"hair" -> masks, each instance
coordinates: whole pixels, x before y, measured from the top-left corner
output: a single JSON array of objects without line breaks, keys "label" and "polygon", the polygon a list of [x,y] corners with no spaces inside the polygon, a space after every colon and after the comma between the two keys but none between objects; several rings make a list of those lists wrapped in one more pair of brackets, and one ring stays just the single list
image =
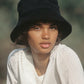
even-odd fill
[{"label": "hair", "polygon": [[35,25],[40,22],[43,23],[55,23],[55,25],[57,25],[58,32],[58,36],[56,41],[56,45],[60,43],[61,37],[61,35],[59,31],[59,24],[53,21],[47,20],[40,20],[42,21],[38,21],[27,24],[26,21],[23,27],[25,27],[24,30],[18,37],[15,41],[15,44],[19,44],[23,45],[27,47],[29,47],[28,40],[28,32],[31,27],[31,26]]}]

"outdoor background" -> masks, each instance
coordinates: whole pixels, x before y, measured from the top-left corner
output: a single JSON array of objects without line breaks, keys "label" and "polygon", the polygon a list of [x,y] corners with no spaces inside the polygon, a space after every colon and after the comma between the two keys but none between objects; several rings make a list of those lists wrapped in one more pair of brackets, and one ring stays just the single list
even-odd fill
[{"label": "outdoor background", "polygon": [[[9,54],[15,47],[13,43],[11,42],[10,37],[10,33],[14,27],[16,25],[18,16],[16,8],[17,8],[17,4],[19,0],[0,0],[0,84],[5,84],[6,80],[7,68],[6,70],[7,59]],[[70,36],[68,37],[64,40],[63,39],[63,43],[64,43],[69,46],[76,51],[77,55],[78,54],[83,66],[84,66],[84,0],[58,0],[60,7],[61,14],[72,24],[73,30]]]}]

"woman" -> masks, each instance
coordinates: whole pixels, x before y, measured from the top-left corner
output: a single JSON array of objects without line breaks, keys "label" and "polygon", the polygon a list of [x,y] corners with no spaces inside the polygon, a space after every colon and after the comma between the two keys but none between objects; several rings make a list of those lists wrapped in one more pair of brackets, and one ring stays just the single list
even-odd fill
[{"label": "woman", "polygon": [[27,47],[24,49],[16,49],[11,52],[8,58],[7,67],[7,84],[53,84],[84,84],[84,76],[83,69],[81,65],[80,61],[76,53],[71,49],[65,45],[61,44],[60,45],[60,41],[67,37],[71,32],[71,25],[60,15],[59,8],[57,1],[58,0],[21,0],[18,5],[19,18],[18,23],[14,29],[11,34],[11,40],[15,43],[20,45],[24,45]]}]

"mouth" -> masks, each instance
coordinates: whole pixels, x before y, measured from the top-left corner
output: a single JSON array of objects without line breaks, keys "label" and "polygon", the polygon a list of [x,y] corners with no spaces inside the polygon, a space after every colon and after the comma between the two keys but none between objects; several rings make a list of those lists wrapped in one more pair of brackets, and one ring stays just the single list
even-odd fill
[{"label": "mouth", "polygon": [[40,43],[40,47],[46,49],[50,47],[51,43]]}]

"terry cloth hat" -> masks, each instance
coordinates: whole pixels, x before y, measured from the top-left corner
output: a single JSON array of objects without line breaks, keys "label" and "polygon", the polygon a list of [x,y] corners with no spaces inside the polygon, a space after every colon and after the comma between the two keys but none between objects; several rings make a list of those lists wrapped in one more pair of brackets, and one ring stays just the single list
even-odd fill
[{"label": "terry cloth hat", "polygon": [[[54,22],[59,23],[59,27],[58,28],[59,32],[61,35],[61,40],[62,40],[70,34],[72,30],[72,28],[71,24],[70,24],[62,17],[60,13],[58,4],[57,0],[20,0],[19,4],[18,5],[18,9],[19,17],[18,22],[16,26],[13,30],[10,36],[12,41],[15,42],[16,40],[21,34],[25,29],[25,27],[23,26],[25,23],[30,24],[28,23],[33,22],[41,20],[47,20],[56,21]],[[21,45],[23,44],[19,43],[17,43]]]}]

